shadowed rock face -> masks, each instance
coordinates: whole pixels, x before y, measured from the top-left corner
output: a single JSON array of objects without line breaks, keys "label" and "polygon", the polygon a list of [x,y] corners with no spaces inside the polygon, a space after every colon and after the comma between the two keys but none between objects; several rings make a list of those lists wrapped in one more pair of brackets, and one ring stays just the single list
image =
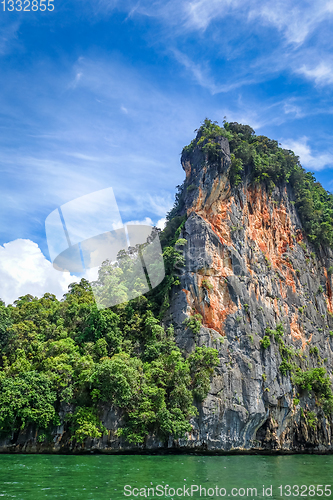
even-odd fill
[{"label": "shadowed rock face", "polygon": [[[248,178],[236,188],[231,188],[229,180],[230,159],[228,141],[221,137],[222,160],[215,164],[210,164],[198,147],[189,155],[182,155],[182,165],[186,173],[184,204],[182,210],[188,217],[180,237],[188,240],[183,249],[186,264],[178,270],[181,285],[174,290],[167,321],[174,322],[178,345],[189,353],[198,345],[218,348],[220,363],[211,382],[211,390],[205,401],[198,407],[200,416],[192,421],[193,429],[188,441],[177,441],[176,446],[212,450],[250,449],[295,451],[306,450],[322,451],[331,449],[332,422],[324,414],[314,394],[300,391],[292,382],[288,371],[284,376],[280,369],[282,360],[277,341],[272,336],[269,348],[264,349],[260,343],[267,327],[273,329],[280,323],[284,326],[284,344],[298,350],[296,357],[299,365],[304,371],[322,365],[331,375],[333,338],[329,333],[333,328],[331,275],[326,271],[333,261],[331,249],[315,250],[305,236],[294,203],[293,193],[288,184],[277,186],[271,194],[261,185],[252,185]],[[192,331],[184,326],[184,319],[199,313],[202,317],[202,327],[196,338]],[[317,421],[310,426],[303,413],[315,412]],[[315,345],[319,353],[309,352]]]}]

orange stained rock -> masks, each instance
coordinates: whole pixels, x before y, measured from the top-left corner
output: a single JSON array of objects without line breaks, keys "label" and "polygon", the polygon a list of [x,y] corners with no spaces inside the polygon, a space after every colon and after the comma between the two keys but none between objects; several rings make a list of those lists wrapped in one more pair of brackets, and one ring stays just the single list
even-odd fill
[{"label": "orange stained rock", "polygon": [[182,292],[184,292],[186,297],[186,300],[189,306],[193,305],[192,304],[191,297],[191,292],[189,290],[183,289],[182,288]]},{"label": "orange stained rock", "polygon": [[250,296],[254,293],[258,302],[259,299],[258,284],[256,283],[252,283],[252,281],[249,285],[249,294]]},{"label": "orange stained rock", "polygon": [[217,204],[215,203],[211,206],[199,211],[198,214],[202,216],[204,220],[209,223],[210,227],[219,238],[222,244],[230,246],[232,243],[230,235],[229,218],[229,212],[230,202],[231,201]]},{"label": "orange stained rock", "polygon": [[230,187],[226,190],[225,178],[218,176],[213,182],[212,187],[210,191],[207,199],[204,206],[202,206],[202,210],[206,210],[207,207],[214,210],[214,209],[218,212],[223,210],[223,205],[225,202],[228,206],[230,203]]},{"label": "orange stained rock", "polygon": [[296,240],[298,243],[302,241],[303,241],[304,237],[302,230],[298,229],[296,233]]},{"label": "orange stained rock", "polygon": [[333,313],[332,291],[332,279],[331,275],[329,275],[326,268],[324,268],[324,273],[326,280],[326,292],[327,298],[326,300],[327,304],[327,308],[330,313]]},{"label": "orange stained rock", "polygon": [[293,341],[296,341],[301,340],[302,344],[302,349],[304,349],[306,345],[307,341],[307,340],[301,327],[299,324],[298,317],[298,313],[294,313],[291,320],[290,325],[291,334]]},{"label": "orange stained rock", "polygon": [[287,270],[285,274],[286,282],[287,286],[291,287],[294,293],[296,293],[296,286],[293,274],[291,271]]},{"label": "orange stained rock", "polygon": [[186,175],[186,179],[188,179],[190,177],[191,173],[191,162],[188,160],[186,161],[182,164],[183,168],[185,171]]},{"label": "orange stained rock", "polygon": [[231,299],[229,293],[227,285],[224,281],[219,279],[217,276],[209,280],[214,283],[214,289],[209,291],[208,292],[210,303],[210,305],[202,301],[202,313],[204,326],[211,328],[217,331],[222,335],[225,335],[224,328],[224,322],[229,315],[237,311],[238,308]]},{"label": "orange stained rock", "polygon": [[217,177],[214,181],[207,198],[203,187],[199,186],[197,198],[191,207],[187,211],[188,216],[194,211],[204,219],[210,226],[221,242],[222,244],[231,245],[230,230],[228,223],[229,219],[230,206],[232,199],[226,199],[230,190],[226,191],[225,188],[225,179],[222,177]]},{"label": "orange stained rock", "polygon": [[286,290],[284,286],[283,280],[281,279],[279,280],[280,286],[280,294],[282,298],[286,298],[287,294]]},{"label": "orange stained rock", "polygon": [[[192,287],[190,291],[185,289],[181,290],[185,293],[188,305],[191,309],[191,316],[193,309],[203,317],[203,326],[213,329],[223,335],[225,335],[224,330],[224,322],[228,315],[234,313],[238,308],[233,302],[230,297],[227,285],[220,276],[202,276],[198,273],[197,277],[198,281],[198,286],[200,290],[199,296],[196,296]],[[209,305],[204,300],[204,296],[202,284],[203,279],[214,287],[207,291],[209,298]]]},{"label": "orange stained rock", "polygon": [[230,255],[227,249],[223,248],[222,251],[222,255],[220,255],[216,252],[213,256],[213,260],[211,269],[213,270],[214,274],[216,274],[222,277],[233,275],[232,263],[231,260]]},{"label": "orange stained rock", "polygon": [[[241,199],[237,200],[230,196],[229,191],[225,189],[225,180],[216,177],[207,200],[204,188],[199,187],[198,194],[194,204],[188,211],[188,216],[193,210],[206,221],[222,243],[222,254],[216,251],[212,257],[213,262],[210,270],[205,270],[205,274],[209,274],[215,289],[208,291],[211,307],[192,296],[191,300],[204,317],[204,325],[223,333],[223,323],[228,315],[236,311],[237,307],[230,299],[226,284],[222,282],[222,278],[233,274],[229,248],[234,245],[230,235],[230,219],[231,205],[240,203]],[[284,204],[277,205],[273,204],[262,186],[255,185],[244,188],[244,195],[246,202],[242,208],[242,224],[245,230],[245,241],[253,240],[271,264],[272,268],[278,269],[284,279],[279,280],[280,293],[282,298],[286,298],[288,286],[296,293],[296,286],[292,264],[281,256],[294,245],[293,233],[295,233],[290,217]],[[303,346],[305,341],[294,317],[291,325],[293,338],[301,338]],[[249,291],[254,289],[257,300],[259,299],[259,286],[251,287]],[[265,296],[261,299],[268,307],[272,307],[272,303]],[[250,258],[246,263],[249,271],[253,275]],[[297,241],[301,241],[303,237],[302,232],[297,231]],[[278,313],[278,304],[274,299],[274,308]],[[284,307],[287,315],[289,310],[286,303]]]},{"label": "orange stained rock", "polygon": [[227,220],[223,218],[222,214],[214,214],[211,210],[211,212],[207,211],[205,215],[205,219],[209,222],[212,229],[219,238],[222,244],[227,245],[231,245],[230,230],[228,223],[227,225]]},{"label": "orange stained rock", "polygon": [[273,302],[275,311],[278,313],[279,313],[279,310],[277,298],[274,298]]},{"label": "orange stained rock", "polygon": [[[286,252],[288,246],[293,248],[292,224],[285,206],[281,204],[279,207],[271,203],[266,193],[261,186],[255,186],[247,189],[244,194],[247,196],[247,207],[244,207],[244,220],[248,221],[246,235],[255,242],[260,249],[265,255],[266,259],[271,263],[273,269],[278,268],[285,279],[287,286],[291,286],[294,292],[296,291],[296,286],[292,272],[293,266],[281,256]],[[281,283],[279,288],[283,289]]]},{"label": "orange stained rock", "polygon": [[187,210],[187,216],[189,216],[193,211],[198,213],[200,210],[202,206],[204,199],[202,189],[199,185],[198,191],[198,195],[195,201],[191,207]]}]

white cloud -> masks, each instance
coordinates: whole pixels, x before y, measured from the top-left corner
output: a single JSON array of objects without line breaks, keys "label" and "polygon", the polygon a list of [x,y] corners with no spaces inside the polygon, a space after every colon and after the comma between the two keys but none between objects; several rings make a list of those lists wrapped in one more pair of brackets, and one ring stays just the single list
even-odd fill
[{"label": "white cloud", "polygon": [[333,83],[333,65],[329,63],[322,61],[316,66],[310,68],[309,66],[305,65],[299,68],[296,72],[305,76],[306,78],[314,81],[316,85],[328,85]]},{"label": "white cloud", "polygon": [[166,217],[159,219],[155,225],[151,218],[147,217],[145,219],[138,221],[140,220],[135,220],[127,222],[125,223],[128,225],[142,225],[155,226],[160,229],[164,229],[167,221]]},{"label": "white cloud", "polygon": [[[17,139],[18,147],[8,139],[15,133],[10,128],[3,134],[0,158],[1,173],[0,194],[0,205],[4,214],[2,226],[7,242],[20,236],[31,237],[26,228],[38,224],[41,228],[46,217],[55,207],[78,197],[109,186],[114,188],[117,199],[122,198],[122,208],[127,201],[126,219],[151,217],[153,221],[163,217],[173,203],[174,185],[181,182],[183,175],[177,156],[184,144],[182,138],[186,130],[193,130],[201,117],[191,101],[181,94],[169,94],[162,90],[143,73],[137,71],[123,62],[118,62],[110,58],[100,60],[79,58],[72,71],[56,71],[56,67],[51,62],[47,72],[44,67],[25,75],[26,83],[32,91],[30,98],[33,111],[30,115],[25,105],[9,106],[6,92],[2,93],[0,100],[1,111],[25,129],[29,139]],[[43,81],[53,89],[48,95],[61,95],[61,99],[41,100],[37,93],[39,81]],[[73,80],[78,73],[84,75],[80,81],[80,92],[67,91],[68,82]],[[14,74],[7,74],[5,81],[13,82],[13,95],[21,95]],[[128,200],[137,197],[141,199],[135,205],[135,211]],[[150,195],[166,199],[150,202]],[[103,111],[95,100],[97,95],[103,103]],[[129,111],[128,115],[120,109],[123,104]],[[136,210],[139,203],[141,211]]]},{"label": "white cloud", "polygon": [[330,2],[319,0],[315,3],[299,2],[299,3],[288,0],[281,0],[273,3],[269,1],[263,2],[254,2],[248,16],[251,19],[260,17],[264,24],[269,24],[274,26],[283,33],[286,39],[289,43],[302,44],[305,40],[316,28],[320,23],[326,19],[332,11]]},{"label": "white cloud", "polygon": [[256,131],[264,126],[267,122],[271,122],[271,118],[263,118],[269,114],[267,113],[268,109],[260,104],[258,102],[254,107],[252,103],[249,107],[249,103],[244,102],[242,98],[238,99],[238,104],[237,108],[229,109],[231,108],[223,108],[220,112],[220,116],[225,115],[228,122],[236,122],[244,124],[248,124]]},{"label": "white cloud", "polygon": [[[333,80],[333,68],[325,62],[313,67],[308,65],[307,61],[315,61],[323,58],[323,49],[321,45],[325,38],[325,51],[330,52],[329,31],[324,34],[325,24],[328,31],[333,17],[333,0],[318,0],[314,2],[307,0],[278,0],[274,3],[269,0],[191,0],[157,0],[153,2],[146,0],[126,0],[111,4],[113,9],[119,9],[129,13],[129,17],[144,16],[157,19],[162,27],[162,35],[168,49],[192,76],[195,81],[213,95],[224,92],[265,79],[265,75],[287,69],[303,75],[319,84],[330,84]],[[216,46],[217,53],[221,51],[225,34],[223,23],[228,23],[227,17],[239,23],[239,35],[242,39],[250,33],[259,33],[263,26],[273,29],[280,34],[281,40],[269,61],[257,59],[258,64],[246,65],[246,68],[238,67],[238,77],[231,79],[225,74],[221,83],[212,74],[206,62],[198,59],[194,59],[174,48],[177,40],[197,31],[199,35],[213,37],[215,44],[220,40],[220,47]],[[320,28],[324,36],[312,42],[311,49],[304,44]],[[110,0],[99,0],[99,10],[103,3],[106,10],[110,12]],[[239,44],[234,44],[232,49],[233,55],[242,48],[237,48]],[[230,55],[230,43],[228,43],[227,60]]]},{"label": "white cloud", "polygon": [[318,0],[314,3],[305,1],[298,2],[294,0],[278,0],[274,2],[270,0],[252,0],[245,2],[241,0],[187,0],[181,4],[187,19],[183,20],[185,26],[189,29],[206,30],[211,22],[216,19],[224,17],[231,13],[236,16],[246,18],[251,24],[254,19],[262,24],[273,26],[282,32],[287,42],[297,44],[302,44],[305,40],[317,27],[321,23],[329,18],[333,12],[333,2],[325,0]]},{"label": "white cloud", "polygon": [[316,171],[322,170],[326,167],[333,167],[333,154],[328,152],[320,154],[316,154],[312,152],[308,142],[309,139],[305,136],[304,136],[298,140],[288,139],[281,142],[283,148],[288,149],[294,151],[297,156],[299,156],[301,164],[308,169]]},{"label": "white cloud", "polygon": [[147,200],[147,206],[151,207],[151,210],[158,216],[162,216],[164,217],[167,212],[173,207],[174,202],[174,198],[173,194],[167,193],[163,193],[163,197],[158,195],[152,196],[150,195]]},{"label": "white cloud", "polygon": [[147,217],[142,220],[132,220],[125,223],[128,225],[145,225],[152,226],[154,225],[152,219],[148,217]]},{"label": "white cloud", "polygon": [[165,228],[167,220],[166,218],[162,218],[158,220],[156,224],[156,227],[162,230]]},{"label": "white cloud", "polygon": [[301,107],[294,104],[292,100],[288,100],[284,103],[283,107],[284,113],[287,114],[294,115],[295,118],[301,118],[305,116],[305,114],[301,108]]},{"label": "white cloud", "polygon": [[68,290],[68,285],[73,282],[80,279],[67,273],[63,273],[55,270],[50,262],[45,258],[37,244],[28,239],[18,239],[0,246],[0,296],[7,304],[11,303],[19,297],[28,294],[35,296],[40,297],[47,292],[55,294],[60,299]]},{"label": "white cloud", "polygon": [[73,89],[77,89],[76,88],[82,77],[83,73],[81,72],[77,72],[73,81],[69,84],[69,88]]},{"label": "white cloud", "polygon": [[234,9],[238,7],[241,2],[236,0],[198,0],[194,1],[190,1],[184,2],[184,11],[187,17],[185,25],[193,29],[205,30],[213,19],[218,17],[222,17],[228,13],[228,8],[231,7]]},{"label": "white cloud", "polygon": [[321,23],[329,18],[333,12],[333,0],[302,1],[290,0],[278,0],[274,2],[270,0],[170,0],[158,0],[154,2],[147,0],[129,0],[121,2],[106,0],[100,0],[96,10],[100,13],[106,9],[110,12],[113,9],[117,8],[129,13],[128,18],[137,15],[144,15],[150,17],[156,17],[164,23],[175,28],[177,34],[181,35],[188,31],[205,31],[214,20],[223,18],[230,14],[241,17],[253,24],[253,20],[262,24],[273,26],[281,32],[289,43],[302,44],[305,40],[317,27]]}]

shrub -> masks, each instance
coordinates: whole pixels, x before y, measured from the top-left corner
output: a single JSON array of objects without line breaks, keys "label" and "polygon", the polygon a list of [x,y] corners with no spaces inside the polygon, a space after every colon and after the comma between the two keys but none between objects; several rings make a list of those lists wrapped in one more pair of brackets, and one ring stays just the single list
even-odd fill
[{"label": "shrub", "polygon": [[308,425],[313,429],[315,429],[317,425],[317,418],[315,413],[310,411],[307,411],[306,414],[306,420]]},{"label": "shrub", "polygon": [[306,371],[299,371],[295,374],[293,379],[294,383],[298,385],[302,389],[310,392],[313,391],[319,399],[319,403],[323,405],[325,413],[330,413],[333,408],[333,396],[331,388],[330,381],[325,368],[321,367],[317,367]]},{"label": "shrub", "polygon": [[188,360],[190,367],[190,371],[192,378],[192,385],[194,397],[199,401],[203,401],[207,396],[210,386],[210,378],[214,372],[214,368],[219,364],[218,353],[216,349],[204,347],[196,347],[194,353],[190,354]]},{"label": "shrub", "polygon": [[178,247],[182,246],[187,245],[187,240],[184,238],[179,238],[181,239],[177,239],[175,243],[175,247],[180,246]]},{"label": "shrub", "polygon": [[194,334],[199,334],[202,322],[202,316],[199,314],[195,314],[192,316],[184,320],[183,323],[187,328],[191,329]]},{"label": "shrub", "polygon": [[206,290],[211,290],[213,289],[213,285],[206,279],[203,279],[201,283],[201,285],[202,287],[208,289]]},{"label": "shrub", "polygon": [[280,342],[284,334],[284,328],[282,324],[283,323],[278,323],[275,330],[268,328],[266,328],[265,333],[266,331],[267,335],[273,336],[276,341],[279,342]]},{"label": "shrub", "polygon": [[313,346],[315,347],[311,347],[309,351],[310,354],[313,354],[317,356],[319,355],[319,350],[317,346]]},{"label": "shrub", "polygon": [[290,362],[285,359],[283,359],[279,367],[279,369],[284,376],[286,376],[288,372],[291,372],[293,367],[293,366]]},{"label": "shrub", "polygon": [[182,151],[182,159],[189,155],[193,152],[196,147],[200,148],[207,156],[208,162],[213,163],[220,161],[222,154],[222,150],[218,140],[221,137],[232,138],[232,134],[225,129],[218,126],[217,122],[213,122],[206,118],[198,130],[196,137],[189,145],[184,147]]},{"label": "shrub", "polygon": [[270,346],[271,342],[269,337],[267,335],[263,337],[264,338],[260,340],[260,343],[263,348],[266,349]]}]

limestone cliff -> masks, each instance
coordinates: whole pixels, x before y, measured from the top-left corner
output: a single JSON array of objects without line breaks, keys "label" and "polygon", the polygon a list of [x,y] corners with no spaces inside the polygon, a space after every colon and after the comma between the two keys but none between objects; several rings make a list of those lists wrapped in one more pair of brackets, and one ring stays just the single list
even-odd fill
[{"label": "limestone cliff", "polygon": [[[313,391],[302,390],[292,382],[291,372],[280,368],[283,361],[283,352],[292,352],[288,359],[296,358],[298,366],[306,372],[320,365],[331,375],[333,359],[332,277],[328,270],[333,261],[332,251],[328,248],[313,248],[304,233],[295,205],[294,193],[289,185],[283,182],[271,192],[263,185],[252,183],[248,174],[236,188],[230,185],[230,153],[227,138],[220,137],[219,142],[222,153],[220,161],[213,164],[208,162],[207,155],[197,146],[191,154],[182,154],[182,166],[186,173],[182,211],[186,212],[187,220],[180,236],[188,241],[183,247],[185,265],[179,268],[180,288],[174,291],[168,319],[175,324],[178,344],[188,352],[194,349],[195,344],[218,348],[220,364],[212,381],[209,396],[199,408],[200,417],[193,422],[193,430],[187,442],[183,441],[177,445],[188,449],[199,448],[209,450],[313,450],[322,451],[332,449],[332,422],[324,413]],[[196,337],[183,320],[196,314],[202,315],[202,327]],[[280,323],[285,351],[281,350],[277,335],[268,336]],[[268,338],[270,345],[264,349],[263,338]]]}]

